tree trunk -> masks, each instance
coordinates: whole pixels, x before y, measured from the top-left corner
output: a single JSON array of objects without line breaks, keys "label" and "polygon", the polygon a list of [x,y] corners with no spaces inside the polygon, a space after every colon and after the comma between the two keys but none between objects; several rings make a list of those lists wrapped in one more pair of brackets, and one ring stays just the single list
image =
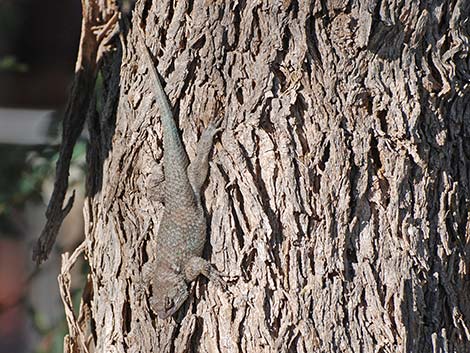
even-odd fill
[{"label": "tree trunk", "polygon": [[[121,43],[112,61],[104,63],[102,108],[90,122],[88,199],[85,206],[86,240],[83,248],[90,265],[89,281],[76,324],[80,329],[66,338],[66,350],[82,339],[79,351],[118,352],[470,352],[470,301],[469,270],[470,256],[469,183],[470,157],[469,30],[470,2],[464,0],[434,1],[325,0],[321,1],[146,1],[137,1],[128,28],[122,28]],[[162,321],[150,310],[146,283],[140,284],[142,268],[154,260],[156,234],[163,206],[152,198],[152,181],[162,157],[159,111],[152,92],[153,85],[137,34],[141,27],[164,81],[190,159],[194,156],[196,141],[203,127],[220,112],[226,116],[226,127],[214,147],[208,181],[204,193],[209,232],[204,257],[226,276],[228,287],[224,291],[202,277],[190,286],[190,298],[176,315]],[[92,323],[87,334],[84,323]]]}]

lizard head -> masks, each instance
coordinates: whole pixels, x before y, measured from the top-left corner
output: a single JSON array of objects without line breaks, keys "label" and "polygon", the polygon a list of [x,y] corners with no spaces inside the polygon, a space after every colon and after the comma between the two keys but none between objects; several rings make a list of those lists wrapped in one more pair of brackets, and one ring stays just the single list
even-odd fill
[{"label": "lizard head", "polygon": [[168,277],[160,278],[153,283],[153,294],[151,301],[151,305],[152,309],[161,319],[165,319],[174,314],[182,305],[188,297],[189,293],[188,292],[187,285],[183,278],[179,276],[170,276]]}]

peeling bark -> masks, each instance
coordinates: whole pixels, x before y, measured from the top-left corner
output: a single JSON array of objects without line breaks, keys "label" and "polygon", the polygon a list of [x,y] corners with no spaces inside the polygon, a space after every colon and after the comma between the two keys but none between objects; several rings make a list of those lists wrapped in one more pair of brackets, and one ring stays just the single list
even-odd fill
[{"label": "peeling bark", "polygon": [[63,120],[62,141],[59,151],[59,156],[56,167],[56,173],[53,192],[46,211],[46,223],[33,250],[33,260],[39,265],[48,258],[64,219],[72,208],[75,196],[75,190],[63,206],[68,186],[68,179],[70,164],[74,147],[83,129],[89,110],[93,110],[94,104],[94,88],[101,61],[109,46],[109,42],[114,36],[118,28],[117,23],[118,15],[117,6],[114,1],[108,1],[105,7],[99,0],[82,0],[82,20],[81,35],[75,70],[75,74]]},{"label": "peeling bark", "polygon": [[[86,342],[100,352],[470,352],[469,243],[470,98],[469,91],[469,1],[443,1],[242,1],[137,1],[129,28],[122,35],[122,47],[104,70],[103,109],[90,123],[88,199],[85,207],[86,229],[85,252],[89,262],[91,292],[81,310],[89,310],[93,328]],[[142,28],[164,79],[190,159],[203,126],[222,109],[228,124],[213,152],[209,179],[204,194],[210,233],[204,256],[229,278],[226,293],[201,277],[191,288],[191,298],[174,318],[162,322],[149,310],[148,295],[139,283],[143,266],[153,261],[155,237],[163,205],[152,200],[151,182],[162,156],[160,123],[145,62],[138,47],[138,27]]]}]

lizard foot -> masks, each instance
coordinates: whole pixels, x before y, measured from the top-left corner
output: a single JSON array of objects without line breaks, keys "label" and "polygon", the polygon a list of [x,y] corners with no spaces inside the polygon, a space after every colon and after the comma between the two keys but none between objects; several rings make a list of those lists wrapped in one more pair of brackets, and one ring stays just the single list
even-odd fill
[{"label": "lizard foot", "polygon": [[203,133],[205,135],[211,138],[218,133],[224,130],[226,128],[222,126],[223,121],[225,120],[223,115],[219,115],[209,122],[209,124]]},{"label": "lizard foot", "polygon": [[192,281],[200,274],[204,275],[205,277],[209,279],[212,283],[221,288],[226,288],[226,283],[222,278],[222,274],[212,266],[209,262],[204,259],[200,257],[192,257],[189,261],[185,268],[185,277],[188,282]]}]

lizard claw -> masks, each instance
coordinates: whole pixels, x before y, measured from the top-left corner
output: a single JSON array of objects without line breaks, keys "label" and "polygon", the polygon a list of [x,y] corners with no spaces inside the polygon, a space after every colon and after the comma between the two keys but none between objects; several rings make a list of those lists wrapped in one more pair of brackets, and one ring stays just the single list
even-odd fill
[{"label": "lizard claw", "polygon": [[208,126],[207,129],[211,131],[213,135],[214,135],[224,130],[224,127],[222,127],[222,124],[225,119],[224,120],[224,116],[220,115],[218,116],[217,116],[212,120],[211,121]]}]

